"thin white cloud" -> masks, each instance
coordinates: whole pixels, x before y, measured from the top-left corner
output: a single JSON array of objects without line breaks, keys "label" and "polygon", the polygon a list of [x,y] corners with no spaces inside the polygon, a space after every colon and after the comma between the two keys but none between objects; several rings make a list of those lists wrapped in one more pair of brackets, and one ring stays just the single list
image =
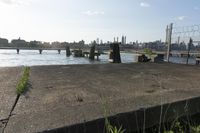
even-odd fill
[{"label": "thin white cloud", "polygon": [[30,0],[0,0],[0,4],[1,3],[9,5],[27,5],[32,1]]},{"label": "thin white cloud", "polygon": [[82,14],[89,15],[87,16],[98,15],[104,15],[106,13],[102,11],[91,11],[90,10],[82,12]]},{"label": "thin white cloud", "polygon": [[186,19],[188,17],[186,16],[178,16],[176,19],[180,21],[182,21]]},{"label": "thin white cloud", "polygon": [[150,7],[150,4],[145,2],[141,2],[140,5],[142,7]]}]

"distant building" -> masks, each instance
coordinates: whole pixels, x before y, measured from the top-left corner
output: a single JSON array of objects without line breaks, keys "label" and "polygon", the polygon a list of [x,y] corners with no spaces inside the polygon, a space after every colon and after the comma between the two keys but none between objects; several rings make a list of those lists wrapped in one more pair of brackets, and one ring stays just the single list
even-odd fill
[{"label": "distant building", "polygon": [[126,43],[126,36],[122,36],[122,42],[121,40],[122,45],[125,45]]},{"label": "distant building", "polygon": [[39,41],[33,40],[35,41],[30,41],[29,43],[29,47],[39,47],[42,43]]},{"label": "distant building", "polygon": [[121,42],[122,46],[124,41],[124,36],[122,36]]},{"label": "distant building", "polygon": [[102,41],[101,39],[100,44],[103,44],[103,40]]},{"label": "distant building", "polygon": [[25,40],[21,40],[20,38],[18,39],[13,39],[11,42],[12,45],[18,47],[24,47],[28,46],[28,44]]},{"label": "distant building", "polygon": [[126,35],[124,38],[124,46],[126,43]]},{"label": "distant building", "polygon": [[51,46],[50,42],[44,42],[42,43],[41,43],[39,47],[46,48],[50,48]]},{"label": "distant building", "polygon": [[83,46],[85,45],[85,41],[83,40],[82,40],[78,42],[78,45]]},{"label": "distant building", "polygon": [[3,38],[0,38],[0,47],[3,47],[8,46],[8,40]]},{"label": "distant building", "polygon": [[61,43],[57,41],[53,42],[51,44],[52,49],[53,48],[57,48],[61,47]]},{"label": "distant building", "polygon": [[100,44],[99,39],[98,37],[96,40],[97,44]]}]

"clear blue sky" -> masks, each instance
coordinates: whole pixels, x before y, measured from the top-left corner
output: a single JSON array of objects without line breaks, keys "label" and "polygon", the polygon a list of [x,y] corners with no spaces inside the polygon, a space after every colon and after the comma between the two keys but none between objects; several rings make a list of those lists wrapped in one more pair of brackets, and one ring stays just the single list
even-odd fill
[{"label": "clear blue sky", "polygon": [[165,31],[166,25],[172,22],[176,25],[180,26],[185,25],[200,24],[200,0],[0,0],[0,37],[8,38],[9,40],[20,37],[28,41],[33,40],[37,40],[50,42],[55,41],[78,41],[83,39],[87,42],[94,40],[98,37],[104,41],[112,41],[114,36],[118,36],[127,35],[127,41],[151,41],[165,38]]}]

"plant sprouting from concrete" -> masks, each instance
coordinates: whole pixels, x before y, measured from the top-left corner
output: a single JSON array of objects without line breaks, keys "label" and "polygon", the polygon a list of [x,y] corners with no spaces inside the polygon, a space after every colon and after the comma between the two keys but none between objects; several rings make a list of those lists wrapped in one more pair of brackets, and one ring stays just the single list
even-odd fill
[{"label": "plant sprouting from concrete", "polygon": [[105,121],[106,133],[124,133],[125,131],[126,130],[121,127],[123,126],[121,126],[118,128],[117,126],[113,126],[109,121],[107,116],[108,116],[107,108],[108,110],[106,100],[103,98],[102,102],[103,100],[103,102],[104,116],[105,114],[104,118],[105,116]]},{"label": "plant sprouting from concrete", "polygon": [[126,130],[121,128],[123,127],[121,125],[120,128],[115,127],[117,126],[112,126],[108,120],[106,117],[106,123],[105,121],[107,133],[124,133],[125,131]]},{"label": "plant sprouting from concrete", "polygon": [[22,77],[18,83],[16,88],[17,92],[17,94],[21,95],[21,94],[25,92],[26,88],[27,88],[29,75],[30,71],[30,67],[25,67],[23,71],[23,73]]},{"label": "plant sprouting from concrete", "polygon": [[200,125],[198,126],[193,126],[191,129],[191,133],[200,133]]}]

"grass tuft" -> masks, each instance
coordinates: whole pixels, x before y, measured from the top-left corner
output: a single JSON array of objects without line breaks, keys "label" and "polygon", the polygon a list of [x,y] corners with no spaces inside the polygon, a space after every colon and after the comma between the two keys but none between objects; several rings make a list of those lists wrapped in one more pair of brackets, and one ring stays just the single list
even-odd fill
[{"label": "grass tuft", "polygon": [[17,90],[17,94],[21,95],[21,94],[25,92],[26,88],[27,88],[29,75],[30,71],[30,67],[25,67],[23,71],[23,73],[22,77],[17,85],[16,90]]},{"label": "grass tuft", "polygon": [[115,127],[117,126],[112,126],[108,120],[108,119],[107,117],[105,121],[106,129],[107,133],[124,133],[125,131],[126,130],[121,128],[123,127],[121,125],[120,128]]}]

